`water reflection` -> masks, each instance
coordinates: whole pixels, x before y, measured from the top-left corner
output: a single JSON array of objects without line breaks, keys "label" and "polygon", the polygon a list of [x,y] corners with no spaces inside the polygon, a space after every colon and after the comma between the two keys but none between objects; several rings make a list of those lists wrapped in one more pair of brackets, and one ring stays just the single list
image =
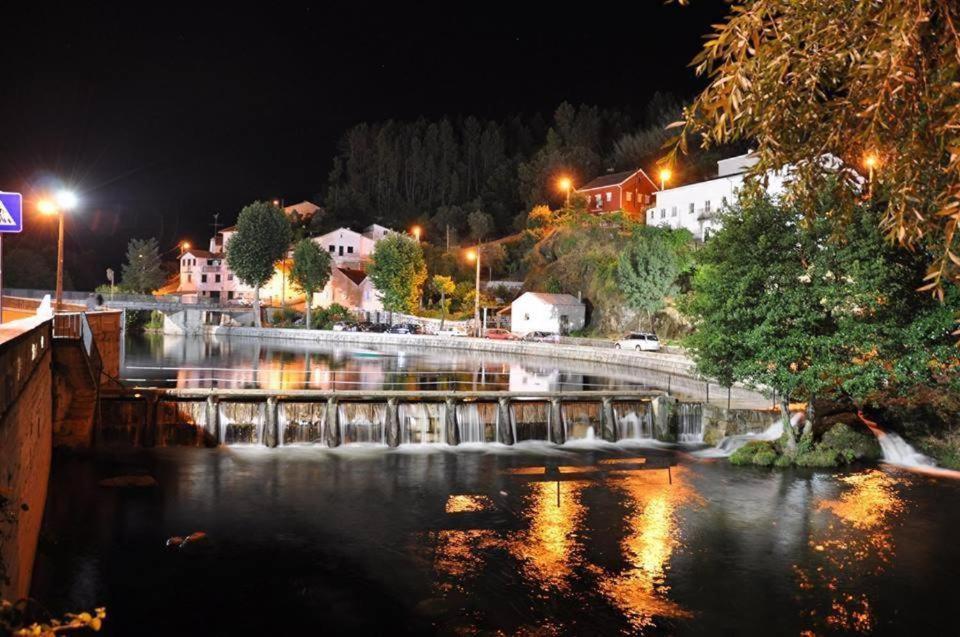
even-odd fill
[{"label": "water reflection", "polygon": [[482,571],[486,561],[487,550],[499,547],[502,543],[496,532],[489,529],[469,529],[465,530],[445,529],[433,533],[428,542],[434,546],[433,570],[436,574],[435,589],[440,593],[460,592],[465,593],[472,579]]},{"label": "water reflection", "polygon": [[262,388],[277,391],[296,389],[333,390],[402,389],[416,390],[431,389],[542,391],[570,389],[645,387],[633,378],[636,374],[626,374],[595,363],[568,361],[563,362],[498,354],[389,346],[374,348],[330,343],[288,342],[212,336],[128,335],[122,378],[129,385],[189,388]]},{"label": "water reflection", "polygon": [[878,469],[872,469],[864,472],[839,478],[842,490],[838,497],[822,499],[817,506],[818,511],[826,512],[829,516],[826,526],[815,529],[808,537],[808,548],[812,551],[811,561],[804,566],[795,566],[799,587],[811,608],[825,606],[830,610],[825,614],[810,612],[810,634],[818,634],[826,630],[844,633],[871,633],[876,627],[875,611],[871,597],[871,580],[882,574],[895,556],[895,546],[892,540],[892,526],[904,510],[904,504],[896,489],[901,479]]},{"label": "water reflection", "polygon": [[508,551],[522,564],[522,572],[531,585],[538,587],[545,593],[567,590],[571,576],[582,563],[584,547],[578,534],[583,520],[585,510],[581,500],[581,494],[587,483],[583,481],[565,481],[561,482],[529,482],[530,491],[524,498],[523,515],[528,525],[526,530],[510,538],[507,545]]},{"label": "water reflection", "polygon": [[691,502],[703,503],[701,498],[689,487],[685,469],[678,467],[673,473],[673,485],[665,483],[657,473],[634,473],[620,482],[617,488],[624,494],[629,512],[625,520],[627,531],[621,543],[623,557],[628,566],[621,574],[603,576],[599,586],[611,603],[625,614],[634,628],[638,630],[652,626],[656,617],[687,617],[691,614],[669,598],[668,572],[671,557],[682,545],[681,531],[677,518],[679,506]]}]

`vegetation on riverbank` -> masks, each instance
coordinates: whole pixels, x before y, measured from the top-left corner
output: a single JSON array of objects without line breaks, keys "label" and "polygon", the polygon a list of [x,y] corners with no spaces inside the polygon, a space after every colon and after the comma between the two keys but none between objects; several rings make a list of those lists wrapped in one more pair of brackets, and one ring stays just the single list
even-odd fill
[{"label": "vegetation on riverbank", "polygon": [[816,440],[812,431],[804,433],[796,445],[791,445],[785,435],[780,440],[772,441],[759,440],[749,442],[731,455],[730,462],[736,465],[748,465],[786,467],[790,466],[826,468],[849,464],[856,461],[877,461],[883,456],[877,439],[869,432],[864,432],[840,421],[833,425]]}]

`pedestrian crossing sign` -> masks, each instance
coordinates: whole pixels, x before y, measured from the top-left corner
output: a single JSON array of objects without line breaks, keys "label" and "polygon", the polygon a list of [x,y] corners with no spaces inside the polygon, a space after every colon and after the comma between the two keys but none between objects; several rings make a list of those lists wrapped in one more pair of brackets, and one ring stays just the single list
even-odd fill
[{"label": "pedestrian crossing sign", "polygon": [[0,192],[0,233],[17,233],[21,232],[23,228],[22,219],[22,195],[19,193]]}]

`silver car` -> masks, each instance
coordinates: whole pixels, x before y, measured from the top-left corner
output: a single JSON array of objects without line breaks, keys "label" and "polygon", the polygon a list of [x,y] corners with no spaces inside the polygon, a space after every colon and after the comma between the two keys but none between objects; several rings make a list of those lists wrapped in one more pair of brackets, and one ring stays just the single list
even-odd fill
[{"label": "silver car", "polygon": [[615,349],[630,349],[638,351],[660,351],[661,347],[659,339],[654,333],[634,332],[615,342]]}]

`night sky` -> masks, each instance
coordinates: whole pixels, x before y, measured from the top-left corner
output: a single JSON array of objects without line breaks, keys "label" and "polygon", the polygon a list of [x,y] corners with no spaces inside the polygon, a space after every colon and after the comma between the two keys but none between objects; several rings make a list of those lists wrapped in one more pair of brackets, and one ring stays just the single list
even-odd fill
[{"label": "night sky", "polygon": [[[20,190],[29,198],[60,179],[78,191],[84,203],[69,220],[68,243],[82,243],[93,270],[119,265],[130,236],[157,236],[165,250],[182,238],[205,243],[214,211],[224,223],[233,223],[240,208],[251,200],[281,197],[292,203],[321,193],[340,134],[359,121],[466,115],[495,118],[540,112],[548,117],[561,101],[640,110],[655,90],[690,96],[702,83],[688,66],[711,23],[723,18],[726,5],[716,0],[704,0],[686,8],[648,0],[621,5],[555,5],[536,13],[520,2],[524,14],[490,4],[426,7],[397,2],[388,8],[356,1],[337,8],[300,6],[284,9],[265,2],[258,11],[232,7],[177,9],[165,3],[140,4],[72,3],[55,10],[45,3],[24,1],[4,9],[0,62],[0,190]],[[50,224],[47,220],[28,214],[27,224]]]}]

